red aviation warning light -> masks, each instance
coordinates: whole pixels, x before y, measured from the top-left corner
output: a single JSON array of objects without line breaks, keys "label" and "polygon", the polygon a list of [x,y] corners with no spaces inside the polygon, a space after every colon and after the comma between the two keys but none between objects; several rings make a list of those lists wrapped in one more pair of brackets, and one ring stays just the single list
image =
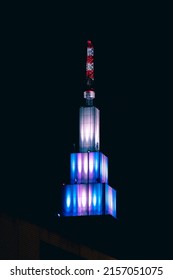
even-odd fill
[{"label": "red aviation warning light", "polygon": [[94,48],[92,43],[89,39],[87,42],[87,52],[86,69],[86,73],[87,87],[88,85],[89,89],[91,89],[94,81]]}]

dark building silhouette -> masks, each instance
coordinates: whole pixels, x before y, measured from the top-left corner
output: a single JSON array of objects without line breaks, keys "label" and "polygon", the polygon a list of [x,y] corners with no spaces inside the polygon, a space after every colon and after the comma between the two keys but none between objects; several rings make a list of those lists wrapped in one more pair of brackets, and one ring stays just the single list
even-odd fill
[{"label": "dark building silhouette", "polygon": [[66,259],[70,260],[81,259],[114,259],[114,258],[94,248],[92,242],[90,246],[86,245],[82,243],[80,239],[74,239],[71,234],[71,237],[67,236],[61,232],[58,232],[55,226],[50,229],[50,226],[47,228],[8,214],[2,213],[0,215],[0,259]]}]

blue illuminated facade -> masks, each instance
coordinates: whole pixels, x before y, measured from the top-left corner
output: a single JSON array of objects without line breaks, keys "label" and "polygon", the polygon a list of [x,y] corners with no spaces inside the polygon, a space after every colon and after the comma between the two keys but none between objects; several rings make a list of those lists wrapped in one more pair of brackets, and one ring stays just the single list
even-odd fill
[{"label": "blue illuminated facade", "polygon": [[116,217],[116,191],[107,184],[101,183],[94,183],[90,184],[80,184],[66,185],[63,189],[63,200],[62,213],[66,216],[71,216],[92,215],[102,215],[109,214],[115,217]]},{"label": "blue illuminated facade", "polygon": [[91,89],[84,92],[84,97],[86,100],[86,106],[81,107],[79,111],[79,153],[71,153],[70,158],[70,184],[62,186],[62,201],[61,216],[75,216],[98,215],[110,215],[116,218],[116,190],[112,188],[108,185],[108,159],[100,150],[100,113],[99,109],[93,106],[93,100],[95,97],[95,92]]}]

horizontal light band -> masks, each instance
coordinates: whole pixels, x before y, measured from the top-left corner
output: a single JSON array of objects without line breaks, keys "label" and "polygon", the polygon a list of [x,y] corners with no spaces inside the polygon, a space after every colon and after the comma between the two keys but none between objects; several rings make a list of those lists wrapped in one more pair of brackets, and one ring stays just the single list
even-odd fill
[{"label": "horizontal light band", "polygon": [[116,217],[116,191],[106,184],[77,184],[73,185],[67,185],[63,187],[62,198],[63,204],[62,211],[62,215],[65,216],[72,216],[101,215],[108,214],[114,216],[112,217]]},{"label": "horizontal light band", "polygon": [[70,179],[71,184],[79,183],[108,183],[108,159],[105,155],[100,152],[89,152],[87,153],[73,153],[71,154],[70,163]]}]

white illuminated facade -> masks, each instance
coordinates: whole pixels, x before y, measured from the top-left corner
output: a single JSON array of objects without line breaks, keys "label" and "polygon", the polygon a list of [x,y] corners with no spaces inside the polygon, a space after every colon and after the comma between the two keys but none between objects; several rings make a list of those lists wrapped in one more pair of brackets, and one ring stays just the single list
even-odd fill
[{"label": "white illuminated facade", "polygon": [[92,106],[90,107],[82,107],[80,108],[79,117],[79,150],[80,152],[97,151],[100,149],[100,113],[98,109],[96,107]]}]

